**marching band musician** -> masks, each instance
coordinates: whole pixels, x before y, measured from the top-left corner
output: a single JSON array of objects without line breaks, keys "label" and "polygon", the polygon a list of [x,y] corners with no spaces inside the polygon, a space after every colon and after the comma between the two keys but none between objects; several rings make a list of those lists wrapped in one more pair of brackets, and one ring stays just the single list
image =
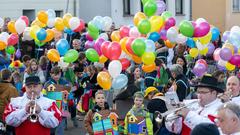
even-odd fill
[{"label": "marching band musician", "polygon": [[220,99],[217,98],[218,93],[222,93],[223,91],[222,89],[217,87],[217,79],[209,75],[204,75],[199,84],[195,86],[197,87],[197,93],[199,101],[198,103],[199,107],[193,107],[198,109],[194,110],[191,110],[187,108],[184,108],[176,112],[175,115],[182,116],[172,121],[168,121],[165,123],[168,130],[175,133],[179,134],[180,133],[183,135],[190,135],[191,130],[197,125],[201,123],[213,123],[214,120],[217,112],[218,107],[220,107],[222,103]]},{"label": "marching band musician", "polygon": [[[41,94],[42,86],[40,83],[40,81],[39,77],[35,76],[31,76],[27,78],[26,79],[26,91],[24,95],[22,97],[12,98],[10,103],[5,109],[3,118],[4,118],[7,124],[15,127],[15,129],[16,135],[50,135],[50,128],[54,128],[58,125],[61,120],[61,113],[58,109],[54,100],[49,100],[51,99],[46,98]],[[32,121],[30,117],[29,116],[33,114],[37,115],[37,120],[36,122]],[[31,108],[34,107],[34,111],[35,112],[31,112]],[[33,97],[35,97],[34,100],[34,106],[33,105]]]}]

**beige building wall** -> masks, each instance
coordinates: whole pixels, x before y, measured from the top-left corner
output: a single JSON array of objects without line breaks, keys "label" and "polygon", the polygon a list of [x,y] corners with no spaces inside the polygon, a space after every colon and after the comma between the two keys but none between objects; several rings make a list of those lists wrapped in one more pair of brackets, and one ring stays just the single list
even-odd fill
[{"label": "beige building wall", "polygon": [[232,0],[226,0],[226,22],[225,20],[226,24],[225,29],[228,30],[230,30],[232,26],[238,25],[239,27],[240,23],[240,12],[232,12]]},{"label": "beige building wall", "polygon": [[192,19],[195,20],[198,18],[202,18],[206,19],[209,23],[219,28],[221,32],[224,32],[226,23],[225,25],[226,16],[225,18],[226,8],[226,1],[232,1],[230,0],[192,0]]}]

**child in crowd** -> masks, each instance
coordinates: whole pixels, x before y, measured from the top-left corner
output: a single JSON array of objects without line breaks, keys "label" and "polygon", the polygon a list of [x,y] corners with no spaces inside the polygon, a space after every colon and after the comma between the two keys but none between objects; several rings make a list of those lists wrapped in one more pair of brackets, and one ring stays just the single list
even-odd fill
[{"label": "child in crowd", "polygon": [[22,96],[23,94],[22,89],[23,87],[22,78],[19,72],[15,71],[12,73],[12,75],[14,86],[15,86],[17,90],[19,95]]},{"label": "child in crowd", "polygon": [[141,92],[139,91],[134,94],[134,104],[132,108],[130,110],[126,115],[124,122],[125,123],[124,128],[124,135],[137,135],[141,134],[146,135],[144,134],[153,135],[153,126],[152,121],[150,117],[150,113],[144,108],[143,102],[144,98],[144,94]]},{"label": "child in crowd", "polygon": [[102,90],[98,90],[95,94],[95,101],[96,103],[93,109],[89,110],[85,117],[84,121],[85,127],[87,131],[90,135],[102,135],[104,134],[118,135],[118,116],[115,111],[110,109],[108,104],[105,100],[104,92]]},{"label": "child in crowd", "polygon": [[41,56],[39,60],[39,66],[43,72],[44,74],[45,79],[47,76],[47,72],[48,58],[45,56]]}]

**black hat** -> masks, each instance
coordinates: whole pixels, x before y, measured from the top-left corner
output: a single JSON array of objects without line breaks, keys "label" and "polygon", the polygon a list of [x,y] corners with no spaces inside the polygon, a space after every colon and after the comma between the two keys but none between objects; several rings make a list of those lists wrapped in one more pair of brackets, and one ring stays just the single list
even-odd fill
[{"label": "black hat", "polygon": [[217,79],[213,77],[210,75],[204,75],[201,80],[197,85],[194,86],[197,87],[205,87],[210,88],[217,91],[218,92],[222,93],[223,91],[224,93],[224,90],[218,87],[218,83]]},{"label": "black hat", "polygon": [[26,78],[25,85],[28,85],[26,86],[33,84],[40,84],[40,80],[38,76],[30,76]]},{"label": "black hat", "polygon": [[202,123],[198,125],[194,127],[194,128],[191,133],[191,135],[220,135],[219,131],[217,126],[211,123]]}]

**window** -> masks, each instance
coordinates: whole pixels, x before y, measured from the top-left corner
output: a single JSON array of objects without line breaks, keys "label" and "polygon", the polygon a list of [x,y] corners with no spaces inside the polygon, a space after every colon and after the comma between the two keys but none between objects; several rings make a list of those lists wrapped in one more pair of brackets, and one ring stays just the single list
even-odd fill
[{"label": "window", "polygon": [[30,23],[31,22],[34,20],[35,20],[35,11],[36,10],[32,9],[27,10],[29,9],[25,10],[25,8],[22,12],[23,15],[28,17]]},{"label": "window", "polygon": [[62,17],[63,15],[63,11],[61,10],[56,10],[55,13],[56,13],[56,17]]},{"label": "window", "polygon": [[233,0],[232,6],[233,10],[233,12],[240,12],[240,0]]},{"label": "window", "polygon": [[131,15],[130,2],[130,0],[123,0],[123,15]]},{"label": "window", "polygon": [[183,0],[175,0],[175,9],[176,15],[182,15],[183,13]]}]

